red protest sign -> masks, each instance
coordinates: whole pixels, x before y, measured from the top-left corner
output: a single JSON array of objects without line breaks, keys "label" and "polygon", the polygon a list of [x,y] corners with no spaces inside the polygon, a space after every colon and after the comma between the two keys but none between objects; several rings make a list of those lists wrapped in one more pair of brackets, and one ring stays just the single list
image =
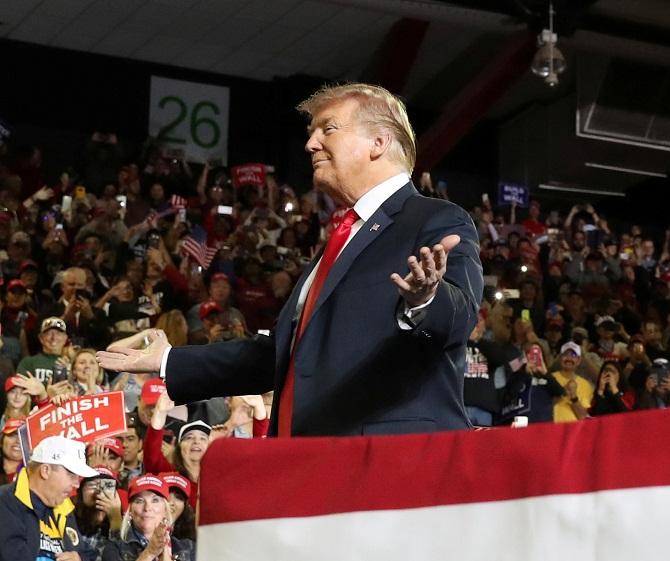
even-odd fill
[{"label": "red protest sign", "polygon": [[237,166],[236,166],[231,169],[232,181],[234,187],[239,187],[243,185],[262,186],[265,184],[266,178],[266,167],[264,164],[256,163],[249,163]]},{"label": "red protest sign", "polygon": [[26,420],[30,447],[35,448],[40,441],[50,436],[59,435],[86,443],[91,442],[104,437],[126,432],[126,423],[124,399],[124,393],[119,391],[78,397],[65,402],[58,406],[51,404],[29,416]]}]

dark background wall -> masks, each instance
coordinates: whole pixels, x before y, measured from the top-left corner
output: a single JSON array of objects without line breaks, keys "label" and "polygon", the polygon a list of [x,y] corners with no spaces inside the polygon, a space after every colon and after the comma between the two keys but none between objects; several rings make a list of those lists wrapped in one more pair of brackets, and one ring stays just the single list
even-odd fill
[{"label": "dark background wall", "polygon": [[151,75],[226,86],[230,88],[229,161],[231,165],[251,161],[259,161],[271,164],[282,164],[279,171],[288,179],[302,181],[308,174],[307,158],[299,158],[305,138],[305,120],[292,108],[314,88],[315,79],[297,78],[267,83],[130,60],[43,47],[8,41],[0,41],[3,78],[0,96],[0,118],[13,128],[13,144],[38,144],[44,148],[45,159],[44,164],[47,175],[58,176],[62,162],[74,164],[81,147],[94,130],[117,133],[129,160],[135,158],[147,136]]},{"label": "dark background wall", "polygon": [[[35,144],[43,147],[45,176],[54,183],[65,165],[77,165],[85,143],[93,131],[116,132],[129,162],[135,159],[147,137],[151,75],[226,86],[231,90],[228,163],[233,165],[250,161],[259,161],[276,166],[279,177],[301,191],[310,187],[311,168],[304,152],[306,120],[294,109],[297,104],[326,81],[318,77],[294,76],[263,82],[113,57],[83,53],[4,40],[0,40],[3,79],[0,89],[0,118],[14,128],[12,144]],[[434,178],[447,180],[450,198],[469,208],[478,202],[484,190],[494,194],[497,177],[497,129],[490,124],[477,127],[433,172]],[[418,134],[428,127],[435,116],[409,106],[409,114]]]}]

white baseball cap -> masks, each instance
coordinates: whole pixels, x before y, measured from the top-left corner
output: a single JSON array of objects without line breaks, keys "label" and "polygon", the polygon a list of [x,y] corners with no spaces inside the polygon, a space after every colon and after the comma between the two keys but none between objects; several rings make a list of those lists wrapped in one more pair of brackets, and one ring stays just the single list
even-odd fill
[{"label": "white baseball cap", "polygon": [[569,341],[562,345],[560,350],[560,354],[564,354],[565,352],[570,351],[574,353],[577,357],[581,357],[581,349],[579,345],[572,341]]},{"label": "white baseball cap", "polygon": [[81,477],[94,477],[99,475],[97,471],[86,464],[85,444],[81,442],[69,439],[62,436],[51,436],[42,440],[32,452],[31,461],[39,463],[43,463],[63,466],[70,471]]}]

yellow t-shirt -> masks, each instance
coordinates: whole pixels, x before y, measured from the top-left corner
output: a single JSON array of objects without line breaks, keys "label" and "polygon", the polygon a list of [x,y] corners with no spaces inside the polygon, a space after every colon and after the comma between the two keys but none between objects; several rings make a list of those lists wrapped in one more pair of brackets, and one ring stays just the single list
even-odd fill
[{"label": "yellow t-shirt", "polygon": [[[554,422],[569,422],[578,420],[572,408],[570,399],[566,394],[557,400],[554,405],[553,412]],[[587,410],[590,408],[593,395],[593,389],[590,383],[576,374],[574,378],[577,384],[577,397],[581,405]],[[565,387],[571,378],[562,374],[562,371],[554,372],[554,377],[562,387]]]}]

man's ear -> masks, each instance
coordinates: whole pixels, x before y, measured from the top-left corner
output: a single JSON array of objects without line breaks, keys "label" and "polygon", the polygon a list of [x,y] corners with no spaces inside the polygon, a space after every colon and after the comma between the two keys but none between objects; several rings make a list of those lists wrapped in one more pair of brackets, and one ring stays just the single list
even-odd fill
[{"label": "man's ear", "polygon": [[40,465],[39,472],[40,477],[44,480],[48,480],[52,469],[51,465],[45,463]]},{"label": "man's ear", "polygon": [[383,156],[389,149],[392,141],[392,136],[388,133],[383,133],[383,132],[373,136],[371,139],[371,159],[375,160]]}]

